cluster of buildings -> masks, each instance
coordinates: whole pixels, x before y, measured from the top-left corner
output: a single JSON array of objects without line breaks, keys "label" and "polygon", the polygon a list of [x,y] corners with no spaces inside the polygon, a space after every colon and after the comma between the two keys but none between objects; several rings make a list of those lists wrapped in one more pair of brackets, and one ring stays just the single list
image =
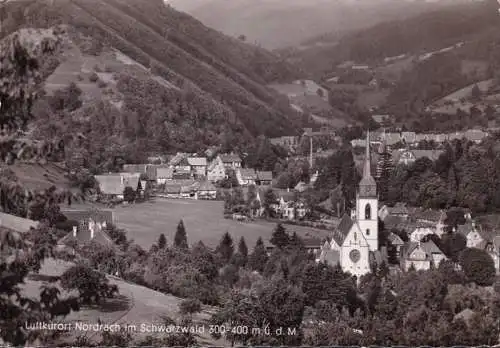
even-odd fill
[{"label": "cluster of buildings", "polygon": [[227,178],[229,170],[234,171],[239,185],[244,186],[254,185],[267,186],[272,185],[273,175],[271,171],[259,171],[242,167],[242,160],[239,155],[233,153],[229,154],[219,154],[209,162],[208,158],[185,153],[178,153],[168,160],[160,159],[158,164],[125,164],[121,173],[111,173],[95,176],[102,195],[120,199],[124,199],[124,189],[129,186],[141,196],[147,188],[154,189],[157,195],[172,198],[216,199],[217,189],[214,184]]},{"label": "cluster of buildings", "polygon": [[[472,129],[464,132],[457,132],[445,134],[446,133],[419,133],[407,131],[401,132],[387,132],[383,131],[377,132],[370,132],[370,145],[376,145],[385,142],[386,145],[391,146],[401,143],[402,144],[410,146],[415,146],[422,141],[435,142],[436,144],[440,144],[457,139],[466,139],[474,142],[479,143],[489,136],[489,133],[478,129]],[[365,147],[366,143],[364,139],[355,139],[350,142],[353,147]]]},{"label": "cluster of buildings", "polygon": [[[418,270],[427,270],[434,266],[438,266],[441,261],[447,258],[445,254],[428,236],[433,235],[440,237],[446,232],[445,220],[446,216],[445,211],[425,210],[421,208],[409,208],[402,204],[398,204],[392,208],[385,206],[379,207],[377,185],[371,174],[370,157],[370,143],[367,136],[365,160],[362,178],[360,182],[356,198],[356,204],[350,215],[344,215],[328,240],[321,246],[317,247],[318,256],[317,261],[323,261],[333,265],[340,264],[343,270],[359,277],[371,271],[370,265],[374,262],[379,264],[383,261],[394,264],[405,271],[411,268]],[[491,236],[475,223],[470,213],[466,211],[464,216],[465,224],[459,226],[451,233],[460,233],[467,239],[467,247],[479,248],[488,252],[494,261],[496,270],[500,273],[500,236]],[[406,233],[406,238],[391,232],[388,238],[387,246],[379,246],[379,217],[387,230],[395,229]],[[392,260],[389,259],[389,254],[393,256]]]}]

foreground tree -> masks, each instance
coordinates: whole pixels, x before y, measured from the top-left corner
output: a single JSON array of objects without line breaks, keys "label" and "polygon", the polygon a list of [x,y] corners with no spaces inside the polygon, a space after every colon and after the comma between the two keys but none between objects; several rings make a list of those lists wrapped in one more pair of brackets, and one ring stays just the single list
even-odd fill
[{"label": "foreground tree", "polygon": [[221,258],[224,263],[228,263],[231,259],[232,255],[233,257],[234,249],[233,240],[229,232],[225,232],[217,248],[217,252],[221,257]]},{"label": "foreground tree", "polygon": [[167,243],[165,235],[163,233],[161,234],[160,235],[160,236],[158,240],[158,248],[161,249],[165,249]]},{"label": "foreground tree", "polygon": [[265,248],[264,243],[261,237],[259,237],[257,241],[253,251],[250,255],[248,261],[248,266],[253,270],[262,273],[268,260],[268,257],[267,252]]}]

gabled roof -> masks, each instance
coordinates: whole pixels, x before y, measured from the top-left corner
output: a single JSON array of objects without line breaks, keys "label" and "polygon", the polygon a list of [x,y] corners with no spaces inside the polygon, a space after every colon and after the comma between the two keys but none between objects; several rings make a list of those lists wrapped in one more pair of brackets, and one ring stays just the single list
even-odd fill
[{"label": "gabled roof", "polygon": [[223,163],[230,163],[237,162],[241,162],[241,158],[236,154],[220,154],[219,156]]},{"label": "gabled roof", "polygon": [[149,180],[156,180],[158,177],[158,170],[160,169],[169,168],[169,165],[165,164],[162,164],[158,165],[149,165],[146,170],[146,174]]},{"label": "gabled roof", "polygon": [[238,170],[241,176],[242,180],[256,180],[257,178],[257,174],[255,170],[254,169],[240,168]]},{"label": "gabled roof", "polygon": [[399,246],[404,245],[404,243],[402,239],[396,234],[392,232],[388,235],[388,240],[391,244],[395,246]]},{"label": "gabled roof", "polygon": [[204,157],[188,157],[187,160],[188,164],[192,166],[206,166],[207,164],[207,159]]},{"label": "gabled roof", "polygon": [[169,165],[174,166],[179,165],[182,161],[184,159],[188,156],[186,153],[177,153],[175,156],[170,159],[169,164]]},{"label": "gabled roof", "polygon": [[392,215],[408,215],[408,213],[409,213],[405,203],[399,202],[397,203],[396,203],[394,207],[390,208],[389,209],[389,213]]},{"label": "gabled roof", "polygon": [[272,181],[273,177],[273,175],[271,171],[260,171],[262,172],[257,172],[257,176],[258,180],[271,181]]},{"label": "gabled roof", "polygon": [[126,187],[132,187],[135,191],[139,186],[140,178],[140,174],[128,173],[121,173],[124,179],[123,182],[124,189]]},{"label": "gabled roof", "polygon": [[172,194],[179,194],[181,191],[181,185],[175,184],[166,184],[164,190],[165,193]]},{"label": "gabled roof", "polygon": [[91,232],[89,228],[78,228],[77,230],[76,239],[73,235],[73,232],[70,232],[64,237],[59,240],[58,244],[62,244],[67,245],[72,241],[76,241],[79,245],[87,242],[94,241],[99,243],[103,245],[107,245],[111,246],[115,244],[114,243],[110,236],[103,230],[99,228],[95,228],[94,236],[95,237],[91,238]]},{"label": "gabled roof", "polygon": [[285,202],[292,201],[293,201],[295,197],[295,193],[294,192],[281,189],[273,189],[273,191],[275,194],[278,200],[282,197]]},{"label": "gabled roof", "polygon": [[419,209],[414,212],[413,216],[416,220],[425,221],[439,222],[442,216],[442,211],[438,210],[431,209],[427,209],[423,210],[424,209]]},{"label": "gabled roof", "polygon": [[412,150],[413,153],[416,159],[423,158],[428,158],[433,161],[436,161],[440,156],[440,155],[444,153],[444,151],[442,150]]},{"label": "gabled roof", "polygon": [[471,222],[469,221],[464,224],[460,225],[457,226],[457,233],[459,233],[463,235],[465,237],[471,232],[473,231],[473,226]]},{"label": "gabled roof", "polygon": [[165,167],[160,167],[156,169],[156,178],[161,179],[171,179],[173,176],[173,168]]},{"label": "gabled roof", "polygon": [[342,246],[343,243],[349,232],[354,224],[354,222],[350,217],[349,215],[345,214],[344,215],[339,224],[335,230],[332,237],[333,239],[337,244],[337,245]]},{"label": "gabled roof", "polygon": [[431,240],[430,240],[427,242],[421,243],[421,247],[429,254],[443,254],[443,253],[435,243]]}]

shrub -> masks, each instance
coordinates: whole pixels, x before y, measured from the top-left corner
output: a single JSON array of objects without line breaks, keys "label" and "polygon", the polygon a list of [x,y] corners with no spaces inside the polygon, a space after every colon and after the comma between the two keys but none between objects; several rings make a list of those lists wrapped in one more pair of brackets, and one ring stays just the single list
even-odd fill
[{"label": "shrub", "polygon": [[96,72],[94,72],[90,75],[89,80],[92,82],[96,82],[100,79],[99,78]]},{"label": "shrub", "polygon": [[469,280],[474,282],[478,285],[483,286],[492,286],[495,280],[495,274],[496,272],[493,259],[486,251],[475,248],[468,248],[463,250],[459,258],[459,262],[465,274]]},{"label": "shrub", "polygon": [[107,86],[106,82],[102,81],[103,80],[98,80],[97,84],[99,88],[103,88]]},{"label": "shrub", "polygon": [[182,301],[179,306],[179,312],[182,314],[191,314],[199,312],[202,310],[201,303],[198,299],[188,299],[183,301]]}]

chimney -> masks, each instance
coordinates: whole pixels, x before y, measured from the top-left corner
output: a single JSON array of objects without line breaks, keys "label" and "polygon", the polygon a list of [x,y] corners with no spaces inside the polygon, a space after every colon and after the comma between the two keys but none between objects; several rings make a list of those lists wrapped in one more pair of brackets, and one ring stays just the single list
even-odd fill
[{"label": "chimney", "polygon": [[77,226],[73,226],[73,231],[72,231],[73,233],[73,237],[76,238],[77,236]]},{"label": "chimney", "polygon": [[89,226],[90,234],[90,239],[94,239],[95,226],[93,224]]},{"label": "chimney", "polygon": [[287,188],[287,192],[290,192],[290,188],[288,186]]}]

